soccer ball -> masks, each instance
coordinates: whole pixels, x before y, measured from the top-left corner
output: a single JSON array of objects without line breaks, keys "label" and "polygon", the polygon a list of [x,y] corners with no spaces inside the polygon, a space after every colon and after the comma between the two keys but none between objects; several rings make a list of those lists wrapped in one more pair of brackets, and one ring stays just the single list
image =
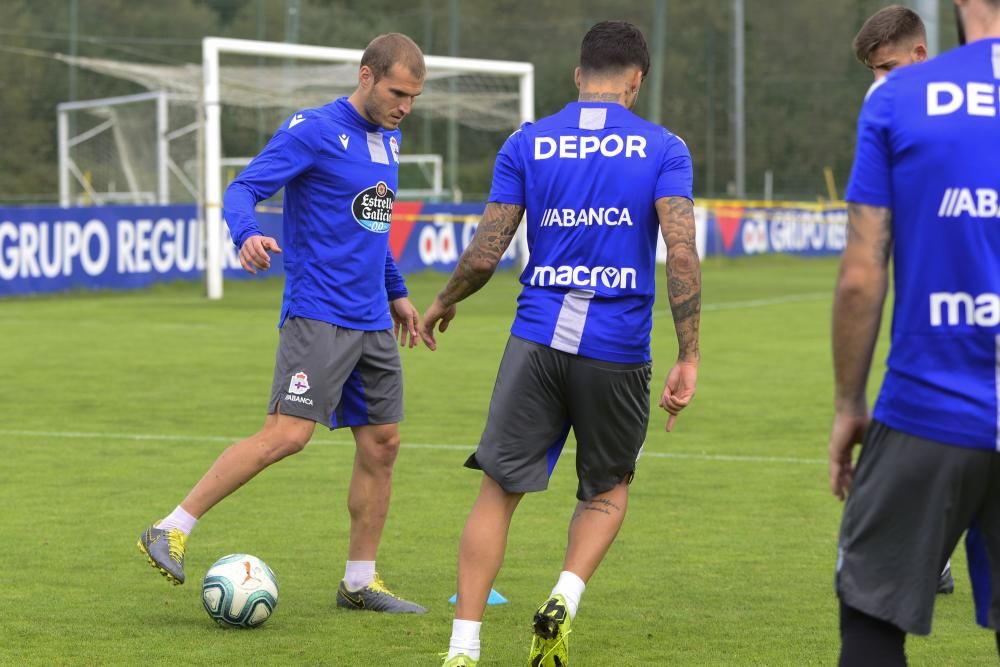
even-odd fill
[{"label": "soccer ball", "polygon": [[273,572],[262,560],[248,554],[233,554],[225,556],[212,565],[205,576],[202,588],[202,603],[210,616],[222,626],[251,628],[260,626],[270,617],[276,607],[278,597],[277,580]]}]

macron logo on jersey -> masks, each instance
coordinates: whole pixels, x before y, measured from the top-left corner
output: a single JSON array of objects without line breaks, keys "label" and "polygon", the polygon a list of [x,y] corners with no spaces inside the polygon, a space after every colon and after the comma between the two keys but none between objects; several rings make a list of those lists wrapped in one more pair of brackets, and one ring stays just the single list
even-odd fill
[{"label": "macron logo on jersey", "polygon": [[289,129],[294,128],[298,124],[305,121],[306,119],[303,114],[299,113],[294,116],[290,121],[288,125]]},{"label": "macron logo on jersey", "polygon": [[974,190],[969,188],[947,188],[944,193],[937,216],[944,218],[956,218],[964,215],[974,218],[995,218],[1000,217],[1000,193],[996,190],[989,188],[979,188]]},{"label": "macron logo on jersey", "polygon": [[596,287],[600,284],[609,289],[636,289],[636,270],[631,267],[604,267],[568,266],[564,265],[559,267],[547,266],[536,266],[529,284],[533,286],[561,286],[583,288]]},{"label": "macron logo on jersey", "polygon": [[605,157],[613,158],[624,153],[624,157],[629,158],[636,156],[646,158],[646,138],[638,135],[627,135],[624,139],[618,134],[610,134],[602,138],[594,136],[562,135],[557,138],[540,136],[534,139],[534,160],[544,160],[554,157],[562,159],[586,159],[593,155],[599,154]]},{"label": "macron logo on jersey", "polygon": [[995,327],[1000,325],[1000,294],[992,293],[983,293],[975,296],[964,292],[935,292],[930,294],[930,323],[932,327],[970,325],[981,327]]}]

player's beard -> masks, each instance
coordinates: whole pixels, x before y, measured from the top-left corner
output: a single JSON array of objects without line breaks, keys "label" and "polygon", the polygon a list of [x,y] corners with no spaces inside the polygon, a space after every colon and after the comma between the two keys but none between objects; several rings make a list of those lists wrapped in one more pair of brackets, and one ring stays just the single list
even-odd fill
[{"label": "player's beard", "polygon": [[386,122],[391,120],[388,113],[381,109],[375,100],[368,100],[365,105],[366,116],[382,129],[389,130],[395,129],[395,127],[388,127]]},{"label": "player's beard", "polygon": [[964,26],[959,8],[956,4],[954,8],[958,41],[959,45],[966,45],[966,36]]}]

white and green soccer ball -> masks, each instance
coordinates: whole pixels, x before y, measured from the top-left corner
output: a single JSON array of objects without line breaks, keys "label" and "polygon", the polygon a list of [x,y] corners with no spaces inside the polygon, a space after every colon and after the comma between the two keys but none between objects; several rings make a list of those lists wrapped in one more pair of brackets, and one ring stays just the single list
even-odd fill
[{"label": "white and green soccer ball", "polygon": [[254,628],[261,625],[270,617],[276,607],[278,598],[277,580],[272,570],[260,558],[245,554],[233,554],[225,556],[212,565],[205,576],[202,587],[202,600],[207,613],[219,624],[228,627]]}]

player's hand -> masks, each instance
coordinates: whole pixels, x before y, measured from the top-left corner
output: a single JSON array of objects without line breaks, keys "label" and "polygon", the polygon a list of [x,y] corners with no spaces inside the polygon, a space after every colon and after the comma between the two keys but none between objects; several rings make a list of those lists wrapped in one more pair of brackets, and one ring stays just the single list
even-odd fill
[{"label": "player's hand", "polygon": [[694,397],[697,379],[698,361],[686,361],[678,360],[668,374],[660,401],[659,406],[670,414],[666,424],[666,431],[672,431],[675,422],[679,414],[690,402]]},{"label": "player's hand", "polygon": [[866,407],[852,411],[839,411],[835,413],[829,441],[829,461],[830,487],[833,494],[841,500],[845,499],[854,478],[855,468],[853,461],[853,451],[855,446],[861,442],[870,424],[870,418]]},{"label": "player's hand", "polygon": [[269,252],[282,253],[281,249],[274,238],[258,235],[254,235],[247,238],[240,248],[239,257],[242,267],[251,274],[256,274],[258,270],[265,271],[270,268],[271,261]]},{"label": "player's hand", "polygon": [[390,313],[394,323],[393,332],[401,347],[409,346],[412,350],[418,343],[418,329],[420,325],[420,314],[407,297],[403,297],[390,301],[389,307]]},{"label": "player's hand", "polygon": [[446,331],[451,320],[456,316],[457,310],[455,305],[445,307],[437,297],[425,313],[423,322],[420,328],[420,335],[427,347],[432,351],[436,350],[436,341],[434,335],[434,327],[440,322],[438,329],[442,333]]}]

